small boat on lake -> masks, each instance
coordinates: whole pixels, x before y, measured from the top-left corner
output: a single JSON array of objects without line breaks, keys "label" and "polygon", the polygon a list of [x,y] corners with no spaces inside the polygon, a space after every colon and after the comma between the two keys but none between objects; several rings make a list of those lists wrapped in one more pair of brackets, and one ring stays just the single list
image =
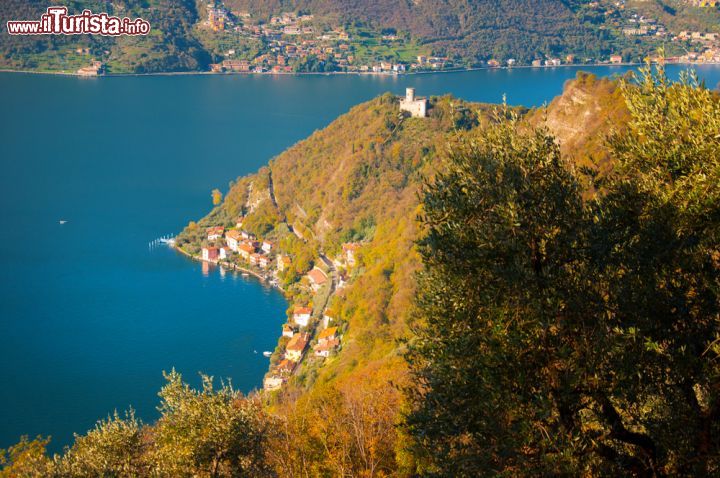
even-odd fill
[{"label": "small boat on lake", "polygon": [[270,357],[272,354],[272,352],[268,351],[264,351],[263,354],[266,357]]}]

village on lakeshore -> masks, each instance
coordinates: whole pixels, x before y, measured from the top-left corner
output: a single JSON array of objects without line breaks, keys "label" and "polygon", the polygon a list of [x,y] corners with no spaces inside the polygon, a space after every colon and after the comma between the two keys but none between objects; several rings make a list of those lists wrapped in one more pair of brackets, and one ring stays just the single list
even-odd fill
[{"label": "village on lakeshore", "polygon": [[[332,65],[324,71],[335,71],[382,74],[399,74],[410,72],[451,70],[463,66],[450,57],[421,54],[400,61],[364,59],[357,58],[355,40],[343,27],[319,32],[312,24],[313,15],[286,12],[271,18],[269,23],[253,23],[250,14],[246,12],[230,12],[222,2],[209,2],[207,18],[202,25],[216,32],[230,30],[240,34],[264,40],[268,51],[251,59],[236,59],[236,50],[228,50],[222,62],[211,65],[211,71],[218,72],[272,73],[291,73],[301,71],[296,67],[310,57]],[[720,39],[716,33],[680,31],[675,34],[669,31],[658,20],[633,13],[627,9],[625,0],[620,0],[608,5],[592,1],[588,6],[608,17],[617,16],[617,25],[625,37],[655,37],[677,42],[688,42],[692,48],[683,56],[665,58],[665,62],[700,63],[720,63]],[[580,64],[622,64],[630,61],[618,52],[603,58],[579,58],[571,54],[561,57],[549,56],[532,60],[527,66],[538,67],[551,67]],[[492,68],[522,66],[520,62],[512,58],[491,58],[486,61],[480,61],[474,66]],[[391,47],[403,45],[404,38],[396,33],[380,35],[379,41]],[[695,6],[702,8],[717,8],[719,2],[712,0],[688,0]]]},{"label": "village on lakeshore", "polygon": [[[361,247],[361,243],[344,243],[340,255],[331,260],[319,253],[316,264],[300,278],[299,284],[309,298],[293,304],[288,312],[287,323],[283,324],[276,350],[270,357],[270,368],[263,381],[263,390],[272,391],[280,389],[307,361],[320,362],[332,358],[341,347],[343,335],[346,325],[334,319],[327,309],[333,293],[344,287],[351,271],[357,266],[357,254]],[[199,256],[193,256],[202,261],[204,272],[211,265],[237,270],[244,274],[251,274],[280,288],[279,275],[293,264],[293,257],[280,251],[277,244],[265,238],[259,238],[242,228],[245,217],[238,217],[234,227],[212,226],[206,228]]]},{"label": "village on lakeshore", "polygon": [[[251,275],[282,290],[291,305],[287,312],[287,321],[282,327],[275,352],[264,352],[270,359],[270,369],[263,382],[264,391],[273,391],[279,389],[308,362],[313,366],[321,366],[325,360],[332,360],[342,346],[347,324],[332,311],[331,298],[361,273],[362,248],[368,237],[341,242],[334,253],[321,250],[317,241],[311,246],[302,231],[309,235],[314,235],[302,226],[290,224],[278,206],[270,170],[266,168],[259,178],[247,178],[242,203],[238,205],[243,214],[238,217],[219,213],[222,209],[222,194],[218,189],[212,192],[213,204],[217,207],[202,226],[193,222],[177,237],[160,240],[170,244],[181,252],[202,262],[203,273],[208,274],[212,265],[218,266],[223,275],[227,269],[238,271],[243,275]],[[428,117],[429,101],[427,97],[417,96],[415,88],[410,87],[405,89],[405,95],[396,98],[398,113],[405,117],[422,119]],[[276,217],[272,226],[261,219],[267,237],[260,237],[251,231],[258,231],[258,217],[263,217],[269,208]],[[304,246],[304,258],[294,257],[289,251],[288,238]]]},{"label": "village on lakeshore", "polygon": [[[557,55],[550,53],[524,62],[510,56],[474,60],[471,64],[450,55],[434,55],[417,45],[408,36],[394,30],[390,33],[363,29],[352,30],[342,26],[328,27],[326,22],[317,22],[314,15],[300,12],[283,12],[267,20],[255,18],[248,12],[231,10],[221,1],[200,1],[202,15],[195,27],[197,34],[215,46],[214,56],[216,61],[208,66],[211,73],[283,74],[312,73],[345,73],[395,75],[416,72],[448,71],[479,68],[552,67],[567,65],[614,65],[638,62],[640,58],[634,58],[627,52],[618,51],[597,58],[587,58],[572,54]],[[672,31],[657,18],[640,15],[628,7],[626,0],[611,2],[591,2],[585,7],[593,14],[603,16],[622,39],[630,43],[641,41],[661,45],[675,45],[682,54],[664,56],[661,60],[667,63],[698,64],[720,63],[720,36],[716,32],[698,31]],[[96,76],[112,72],[103,61],[95,59],[75,72],[79,76]],[[713,0],[687,0],[688,5],[698,8],[718,8],[718,2]],[[92,56],[89,48],[77,48],[77,55]],[[651,55],[651,60],[660,61],[659,55]],[[256,45],[248,49],[247,44]]]}]

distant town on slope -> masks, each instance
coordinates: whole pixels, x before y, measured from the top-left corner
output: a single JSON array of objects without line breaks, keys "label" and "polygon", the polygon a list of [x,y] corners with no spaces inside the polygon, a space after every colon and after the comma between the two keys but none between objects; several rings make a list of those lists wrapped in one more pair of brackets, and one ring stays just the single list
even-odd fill
[{"label": "distant town on slope", "polygon": [[501,2],[477,0],[446,5],[436,0],[421,2],[376,1],[371,4],[357,0],[267,0],[137,0],[60,2],[8,0],[0,4],[0,16],[7,20],[37,20],[49,5],[64,4],[77,13],[83,9],[148,20],[153,28],[148,36],[115,38],[86,35],[64,36],[10,36],[5,28],[0,35],[0,69],[57,72],[85,75],[170,72],[315,73],[335,72],[389,74],[488,67],[545,66],[639,62],[663,49],[670,62],[720,62],[720,11],[715,0],[570,0],[509,0]]}]

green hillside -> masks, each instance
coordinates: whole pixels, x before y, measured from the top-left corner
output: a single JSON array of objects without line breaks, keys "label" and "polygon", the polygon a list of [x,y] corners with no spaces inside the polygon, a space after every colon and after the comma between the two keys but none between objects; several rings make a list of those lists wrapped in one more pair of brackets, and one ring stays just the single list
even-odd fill
[{"label": "green hillside", "polygon": [[152,29],[150,34],[145,36],[112,38],[95,35],[67,35],[18,36],[10,35],[4,27],[0,33],[0,67],[26,70],[74,72],[81,67],[88,66],[93,59],[99,59],[105,62],[108,73],[184,71],[206,70],[210,61],[210,56],[204,48],[193,36],[191,30],[198,18],[194,0],[120,0],[111,2],[103,0],[49,2],[41,0],[6,0],[0,3],[0,18],[4,20],[38,20],[48,6],[67,5],[69,12],[77,14],[86,8],[96,13],[104,12],[115,16],[133,18],[140,17],[150,22]]},{"label": "green hillside", "polygon": [[[95,60],[105,63],[105,73],[129,73],[207,71],[226,60],[248,61],[241,71],[286,73],[339,71],[360,72],[374,71],[393,72],[392,65],[402,64],[403,71],[477,67],[495,59],[500,64],[513,59],[516,65],[529,65],[534,61],[554,60],[564,63],[606,63],[612,55],[620,54],[625,61],[639,61],[663,47],[668,56],[709,52],[709,59],[719,56],[717,40],[697,41],[675,38],[681,31],[716,32],[720,13],[716,7],[699,8],[679,1],[630,2],[546,0],[401,1],[319,0],[220,0],[209,2],[197,0],[98,0],[49,2],[45,0],[7,0],[0,4],[0,17],[4,20],[37,20],[49,5],[67,5],[72,14],[86,9],[129,18],[143,17],[153,26],[147,37],[54,36],[10,36],[5,28],[0,31],[0,68],[71,73]],[[209,18],[214,11],[223,21],[212,25]],[[641,34],[627,33],[641,27],[646,28]]]},{"label": "green hillside", "polygon": [[257,2],[250,0],[231,0],[227,3],[238,9],[253,12],[262,17],[284,11],[302,10],[343,23],[369,24],[376,27],[408,32],[439,55],[459,56],[468,60],[511,57],[525,61],[545,56],[557,56],[572,53],[596,58],[611,51],[610,37],[592,25],[583,23],[574,11],[579,3],[556,0],[525,1],[517,0],[499,2],[490,0],[462,1],[441,1],[435,0],[419,2],[382,0],[370,2],[351,0],[328,1],[320,0],[279,0],[267,2]]}]

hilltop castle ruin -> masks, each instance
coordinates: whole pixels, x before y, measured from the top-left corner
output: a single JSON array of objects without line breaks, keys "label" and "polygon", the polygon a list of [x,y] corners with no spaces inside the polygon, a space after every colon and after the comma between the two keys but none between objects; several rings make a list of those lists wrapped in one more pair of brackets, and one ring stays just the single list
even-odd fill
[{"label": "hilltop castle ruin", "polygon": [[427,106],[428,100],[424,97],[415,97],[415,88],[409,87],[406,90],[406,96],[400,100],[400,110],[409,112],[412,117],[418,117],[422,118],[427,116]]}]

